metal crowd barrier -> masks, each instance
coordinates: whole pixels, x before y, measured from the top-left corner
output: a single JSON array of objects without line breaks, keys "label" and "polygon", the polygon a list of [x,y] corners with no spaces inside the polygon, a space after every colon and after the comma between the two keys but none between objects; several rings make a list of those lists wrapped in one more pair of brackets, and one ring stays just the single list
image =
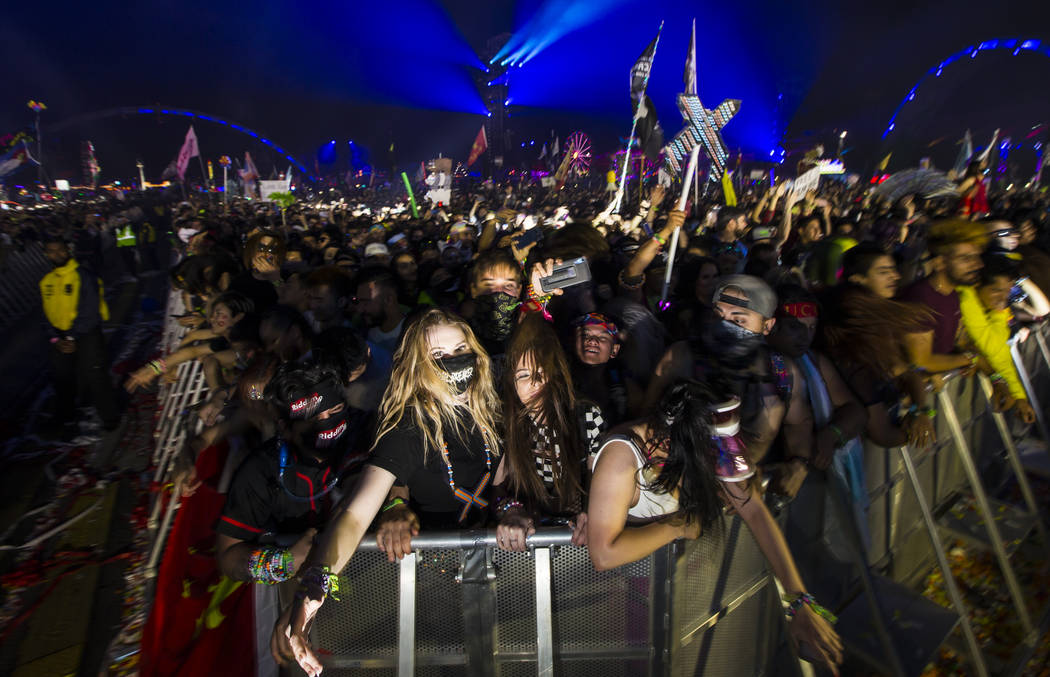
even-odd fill
[{"label": "metal crowd barrier", "polygon": [[[975,674],[1018,674],[1034,651],[1037,638],[1050,627],[1050,610],[1043,609],[1039,618],[1033,618],[1010,559],[1031,533],[1036,533],[1044,547],[1050,549],[1050,542],[1016,445],[1013,424],[990,406],[992,387],[986,376],[966,379],[950,378],[942,391],[937,394],[936,443],[928,449],[901,448],[887,449],[865,442],[865,459],[870,505],[868,514],[871,544],[867,554],[870,568],[914,589],[934,565],[940,569],[949,601],[957,615],[965,649]],[[994,554],[1024,638],[1009,661],[990,666],[969,620],[968,609],[950,569],[941,534],[982,545]],[[1046,444],[1045,413],[1039,403],[1050,401],[1045,391],[1050,383],[1050,361],[1043,326],[1034,327],[1027,340],[1012,339],[1011,344],[1014,360],[1037,418],[1037,428]],[[1008,468],[1016,482],[1024,504],[1015,507],[989,497]]]},{"label": "metal crowd barrier", "polygon": [[[726,517],[723,530],[692,542],[676,542],[638,562],[607,572],[594,571],[585,548],[573,547],[567,530],[541,530],[531,539],[528,553],[510,553],[495,548],[495,531],[424,533],[412,540],[416,552],[391,565],[368,536],[342,574],[340,601],[324,605],[312,632],[331,674],[599,675],[671,675],[714,674],[753,675],[799,673],[798,659],[786,637],[777,588],[749,531],[737,517]],[[989,407],[990,384],[984,378],[951,378],[937,396],[936,443],[928,449],[887,449],[865,442],[865,467],[869,499],[867,545],[852,535],[862,579],[852,598],[866,598],[875,654],[891,674],[915,674],[925,662],[894,645],[902,622],[881,609],[882,579],[912,591],[936,565],[941,571],[954,616],[948,632],[958,625],[974,674],[989,675],[989,663],[968,620],[966,604],[949,567],[941,533],[984,541],[999,565],[1025,638],[1009,665],[992,665],[992,671],[1016,675],[1033,651],[1036,637],[1050,625],[1050,613],[1033,619],[1009,558],[1031,531],[1050,547],[1014,438],[1012,423]],[[207,391],[198,362],[179,365],[175,383],[162,388],[154,463],[157,483],[167,479],[192,422],[191,409]],[[1034,328],[1027,340],[1013,340],[1012,351],[1045,444],[1048,440],[1046,414],[1040,403],[1050,402],[1050,359],[1044,326]],[[156,499],[149,519],[155,538],[146,572],[154,574],[179,498],[177,486],[171,500]],[[1001,503],[988,496],[1003,468],[1010,467],[1025,503],[1019,508]],[[169,315],[181,313],[181,296],[172,292],[163,343],[169,353],[185,333]],[[845,491],[833,482],[826,487],[847,513]]]},{"label": "metal crowd barrier", "polygon": [[378,551],[373,537],[367,537],[340,576],[340,601],[329,600],[318,614],[312,636],[322,653],[327,675],[421,674],[502,676],[565,674],[602,677],[645,675],[722,674],[744,675],[799,674],[798,660],[788,642],[777,588],[754,539],[738,517],[726,517],[722,528],[695,541],[674,543],[637,562],[604,572],[594,570],[586,549],[572,546],[568,529],[542,529],[529,540],[529,552],[513,553],[495,548],[495,531],[423,533],[413,539],[414,552],[393,565]]},{"label": "metal crowd barrier", "polygon": [[[173,470],[176,457],[185,444],[190,430],[196,423],[193,417],[194,406],[204,399],[207,388],[201,363],[196,360],[178,364],[174,383],[161,383],[159,397],[159,416],[155,433],[156,445],[152,458],[154,469],[153,483],[160,489],[155,493],[147,524],[153,536],[150,553],[145,570],[147,577],[154,577],[174,515],[181,501],[181,487],[174,486],[170,497],[165,501],[163,487]],[[188,331],[173,318],[185,312],[181,294],[174,289],[169,296],[161,345],[162,354],[170,354]]]},{"label": "metal crowd barrier", "polygon": [[25,244],[24,249],[8,248],[0,260],[0,330],[6,329],[25,316],[40,307],[39,281],[52,267],[44,255],[42,247],[33,241]]}]

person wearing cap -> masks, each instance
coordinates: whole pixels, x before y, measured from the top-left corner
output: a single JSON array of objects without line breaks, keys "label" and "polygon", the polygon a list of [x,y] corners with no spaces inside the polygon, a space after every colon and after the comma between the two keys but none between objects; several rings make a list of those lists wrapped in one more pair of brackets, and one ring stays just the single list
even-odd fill
[{"label": "person wearing cap", "polygon": [[379,242],[373,242],[366,246],[364,251],[365,265],[377,265],[388,266],[390,262],[390,251],[386,244]]},{"label": "person wearing cap", "polygon": [[761,464],[783,425],[785,452],[792,462],[778,467],[772,491],[789,498],[796,493],[804,480],[812,446],[812,413],[805,397],[806,380],[793,360],[768,346],[765,339],[776,324],[777,297],[769,285],[759,278],[739,274],[722,277],[714,289],[713,300],[716,316],[703,325],[696,340],[673,343],[658,364],[646,394],[647,409],[656,405],[667,386],[679,379],[694,378],[708,385],[721,398],[738,397],[741,401],[741,424],[749,461],[754,465]]}]

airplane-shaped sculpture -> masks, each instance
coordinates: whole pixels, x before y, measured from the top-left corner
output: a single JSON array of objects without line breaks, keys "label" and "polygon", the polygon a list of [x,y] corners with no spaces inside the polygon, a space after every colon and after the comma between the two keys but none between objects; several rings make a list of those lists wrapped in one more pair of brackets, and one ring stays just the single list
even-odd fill
[{"label": "airplane-shaped sculpture", "polygon": [[680,176],[690,153],[696,144],[701,144],[711,161],[711,180],[721,180],[728,161],[728,154],[720,130],[740,109],[740,100],[725,100],[713,111],[704,108],[698,96],[685,94],[678,94],[678,106],[687,124],[665,148],[666,162],[672,170]]}]

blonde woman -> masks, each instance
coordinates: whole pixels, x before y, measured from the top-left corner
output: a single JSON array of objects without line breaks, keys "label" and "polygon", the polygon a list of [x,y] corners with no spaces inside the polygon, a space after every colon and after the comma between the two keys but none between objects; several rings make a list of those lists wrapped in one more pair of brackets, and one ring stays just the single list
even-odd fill
[{"label": "blonde woman", "polygon": [[[371,457],[353,494],[348,497],[311,551],[302,569],[300,592],[275,629],[270,649],[280,664],[293,657],[308,674],[319,675],[322,666],[308,643],[306,630],[332,587],[333,573],[342,571],[377,514],[399,513],[398,521],[414,522],[413,536],[419,525],[438,528],[470,525],[485,520],[488,504],[484,496],[499,463],[497,434],[499,403],[492,381],[490,359],[467,324],[461,318],[438,308],[425,312],[407,329],[395,357],[391,379],[380,406],[378,430]],[[386,499],[396,484],[407,488],[411,504],[400,498]],[[398,544],[397,549],[410,552],[410,543]]]}]

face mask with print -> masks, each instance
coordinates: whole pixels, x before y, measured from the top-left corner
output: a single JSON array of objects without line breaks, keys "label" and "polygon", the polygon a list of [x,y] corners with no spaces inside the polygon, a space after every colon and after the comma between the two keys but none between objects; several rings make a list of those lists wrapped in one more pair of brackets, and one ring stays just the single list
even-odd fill
[{"label": "face mask with print", "polygon": [[453,388],[456,394],[463,394],[477,376],[477,356],[474,352],[461,355],[441,358],[436,361],[445,379]]}]

